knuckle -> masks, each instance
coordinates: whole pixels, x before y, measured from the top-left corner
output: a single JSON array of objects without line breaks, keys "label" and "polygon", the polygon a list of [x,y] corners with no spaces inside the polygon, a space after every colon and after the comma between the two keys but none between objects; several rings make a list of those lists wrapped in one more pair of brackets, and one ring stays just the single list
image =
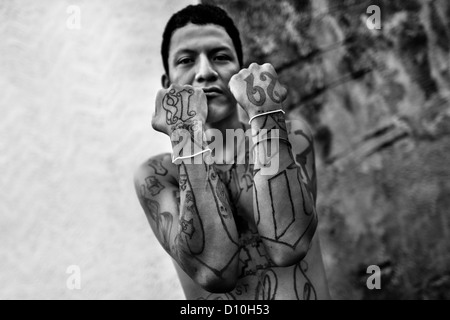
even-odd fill
[{"label": "knuckle", "polygon": [[260,65],[254,62],[252,63],[251,63],[248,69],[253,70],[253,69],[257,69],[259,66]]}]

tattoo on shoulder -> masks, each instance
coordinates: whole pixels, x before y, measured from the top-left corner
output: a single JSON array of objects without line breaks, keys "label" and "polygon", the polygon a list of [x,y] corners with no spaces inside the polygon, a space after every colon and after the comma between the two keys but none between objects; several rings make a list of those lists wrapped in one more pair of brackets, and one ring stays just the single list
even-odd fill
[{"label": "tattoo on shoulder", "polygon": [[168,171],[163,165],[161,160],[157,160],[153,159],[148,161],[148,166],[152,167],[157,175],[164,176],[166,176],[168,172]]},{"label": "tattoo on shoulder", "polygon": [[145,179],[146,183],[145,189],[153,196],[155,196],[157,195],[165,188],[156,177],[157,176],[150,176]]}]

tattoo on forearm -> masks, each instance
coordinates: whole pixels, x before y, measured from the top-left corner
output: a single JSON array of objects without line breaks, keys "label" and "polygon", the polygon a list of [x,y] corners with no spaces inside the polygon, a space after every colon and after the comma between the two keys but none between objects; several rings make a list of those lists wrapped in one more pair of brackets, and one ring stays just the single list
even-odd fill
[{"label": "tattoo on forearm", "polygon": [[187,174],[181,174],[180,172],[179,177],[179,186],[182,191],[186,191],[187,184],[187,180],[188,178]]},{"label": "tattoo on forearm", "polygon": [[191,240],[192,238],[192,237],[195,231],[195,228],[193,224],[193,219],[190,219],[189,221],[183,218],[180,219],[181,229],[182,233],[186,234]]},{"label": "tattoo on forearm", "polygon": [[233,212],[229,204],[230,202],[227,191],[225,189],[222,183],[217,183],[216,187],[216,191],[218,198],[218,205],[220,212],[221,215],[226,219],[232,219]]},{"label": "tattoo on forearm", "polygon": [[[292,153],[292,147],[288,142],[288,152],[286,160],[292,162],[283,170],[266,180],[261,180],[261,183],[267,183],[268,194],[261,195],[261,185],[255,184],[254,188],[255,208],[255,222],[258,227],[264,220],[266,232],[261,237],[265,240],[286,245],[294,249],[301,243],[303,239],[308,239],[314,231],[318,217],[315,215],[314,198],[313,194],[306,183],[302,178],[302,171],[307,170],[306,166],[300,166],[296,165]],[[272,114],[265,116],[261,128],[280,129],[280,135],[284,140],[288,133],[286,123],[283,116],[279,114]],[[261,196],[268,198],[268,206],[260,207]],[[267,221],[273,222],[272,230],[267,230]],[[265,151],[263,152],[259,151],[255,156],[267,156]],[[285,195],[286,201],[280,201],[279,195]],[[269,160],[271,159],[267,157],[263,162]],[[295,228],[296,232],[289,232]],[[269,133],[267,139],[271,139]],[[263,142],[262,148],[266,147]],[[303,229],[298,230],[299,226]]]},{"label": "tattoo on forearm", "polygon": [[[212,166],[209,168],[205,167],[205,171],[210,174],[207,180],[210,194],[214,196],[215,203],[224,229],[230,241],[235,244],[236,250],[225,265],[221,264],[221,270],[212,266],[218,261],[209,261],[201,256],[205,251],[206,244],[205,239],[205,232],[202,219],[198,211],[196,198],[193,190],[188,171],[185,164],[181,164],[179,168],[179,175],[184,178],[180,182],[180,201],[181,205],[185,210],[181,210],[180,223],[180,231],[176,240],[176,252],[180,261],[194,260],[206,267],[217,276],[221,277],[231,263],[237,256],[239,252],[238,240],[233,238],[228,231],[225,220],[234,218],[228,203],[226,191],[217,185],[219,179]],[[186,272],[186,262],[182,267]]]},{"label": "tattoo on forearm", "polygon": [[[317,300],[317,294],[315,289],[312,283],[306,273],[308,270],[308,264],[304,259],[295,266],[294,271],[294,286],[296,296],[298,300]],[[303,288],[300,287],[303,283]]]},{"label": "tattoo on forearm", "polygon": [[[199,215],[196,202],[195,196],[190,186],[189,191],[186,191],[185,196],[185,200],[184,205],[186,209],[180,219],[180,227],[182,232],[186,235],[185,239],[184,239],[191,255],[197,255],[201,254],[204,250],[205,246],[205,238],[202,220]],[[185,230],[182,230],[184,226]]]},{"label": "tattoo on forearm", "polygon": [[147,190],[147,186],[143,185],[141,187],[141,197],[145,203],[147,208],[148,216],[149,221],[153,221],[156,227],[157,237],[164,249],[168,252],[170,252],[170,236],[173,223],[173,215],[169,212],[160,212],[160,205],[158,201],[149,198],[149,191]]},{"label": "tattoo on forearm", "polygon": [[260,237],[257,231],[253,232],[251,230],[247,230],[244,234],[241,234],[240,239],[241,249],[239,258],[240,262],[240,267],[241,271],[239,277],[239,278],[243,278],[248,276],[252,276],[256,275],[259,270],[263,270],[275,266],[266,252],[264,246]]},{"label": "tattoo on forearm", "polygon": [[[294,154],[297,165],[301,167],[301,175],[304,181],[309,192],[313,197],[314,201],[316,198],[317,189],[316,182],[316,174],[314,168],[309,169],[312,171],[311,176],[310,176],[308,168],[308,156],[314,158],[313,142],[311,138],[301,130],[296,130],[293,134],[302,136],[307,142],[308,146],[298,154]],[[312,165],[314,164],[309,164]]]},{"label": "tattoo on forearm", "polygon": [[[226,196],[226,191],[223,187],[218,187],[218,185],[223,183],[218,177],[214,169],[211,165],[208,171],[210,174],[210,179],[208,179],[208,183],[216,204],[217,212],[222,213],[218,216],[222,219],[221,220],[223,227],[230,241],[238,247],[238,239],[233,239],[224,220],[224,219],[233,218],[232,211],[229,205],[229,198],[227,194]],[[213,183],[216,184],[216,190],[219,188],[221,192],[215,192],[214,191],[214,187]],[[230,215],[223,216],[224,211],[231,213]],[[220,210],[222,206],[224,210]],[[220,197],[219,194],[223,194]],[[226,210],[224,209],[226,205]]]},{"label": "tattoo on forearm", "polygon": [[181,196],[180,195],[180,191],[178,190],[174,190],[176,191],[173,191],[174,198],[176,199],[177,211],[177,213],[180,213],[180,200]]},{"label": "tattoo on forearm", "polygon": [[[288,150],[292,150],[287,135],[287,130],[284,116],[278,113],[263,116],[261,118],[261,124],[259,129],[257,129],[252,132],[252,138],[254,143],[253,152],[254,158],[256,161],[257,166],[254,167],[258,169],[261,165],[266,166],[270,163],[273,158],[279,156],[280,147],[280,143],[287,143]],[[278,130],[279,136],[274,136],[274,130]],[[272,149],[273,146],[275,150]]]},{"label": "tattoo on forearm", "polygon": [[[298,175],[299,169],[294,163],[285,170],[279,173],[268,180],[268,184],[270,201],[271,206],[270,210],[264,210],[265,214],[264,218],[260,217],[262,213],[259,206],[258,189],[256,185],[254,187],[254,195],[257,206],[255,220],[257,225],[261,224],[261,220],[268,221],[273,221],[273,232],[260,237],[266,240],[283,244],[295,249],[304,237],[309,234],[317,218],[314,210],[314,206]],[[303,220],[305,226],[303,230],[299,230],[298,236],[294,238],[292,233],[287,234],[287,232],[294,224],[298,220]],[[302,205],[302,210],[296,206],[293,200],[295,195],[302,195],[301,201]],[[288,201],[275,201],[274,196],[275,193],[285,195]],[[296,183],[290,180],[290,174],[287,172],[291,170],[296,170]],[[280,212],[284,212],[281,217]]]},{"label": "tattoo on forearm", "polygon": [[163,108],[166,112],[166,121],[167,125],[173,125],[180,121],[185,121],[193,118],[196,114],[195,110],[191,110],[190,101],[191,96],[195,93],[193,89],[184,89],[178,92],[174,89],[171,89],[164,97],[162,103]]}]

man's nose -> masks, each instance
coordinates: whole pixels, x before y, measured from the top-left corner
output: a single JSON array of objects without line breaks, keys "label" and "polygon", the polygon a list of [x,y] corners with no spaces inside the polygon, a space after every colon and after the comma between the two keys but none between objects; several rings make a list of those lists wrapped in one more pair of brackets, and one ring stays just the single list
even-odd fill
[{"label": "man's nose", "polygon": [[212,82],[216,80],[218,78],[218,74],[211,63],[207,56],[200,56],[198,60],[198,62],[195,79],[198,83],[208,82]]}]

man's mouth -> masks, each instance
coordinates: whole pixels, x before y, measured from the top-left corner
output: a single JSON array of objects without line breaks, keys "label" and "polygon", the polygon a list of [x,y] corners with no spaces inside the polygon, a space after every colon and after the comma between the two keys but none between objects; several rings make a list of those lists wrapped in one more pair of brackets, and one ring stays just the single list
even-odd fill
[{"label": "man's mouth", "polygon": [[218,96],[223,94],[223,92],[220,88],[216,87],[204,87],[206,88],[202,88],[207,98],[217,97]]}]

